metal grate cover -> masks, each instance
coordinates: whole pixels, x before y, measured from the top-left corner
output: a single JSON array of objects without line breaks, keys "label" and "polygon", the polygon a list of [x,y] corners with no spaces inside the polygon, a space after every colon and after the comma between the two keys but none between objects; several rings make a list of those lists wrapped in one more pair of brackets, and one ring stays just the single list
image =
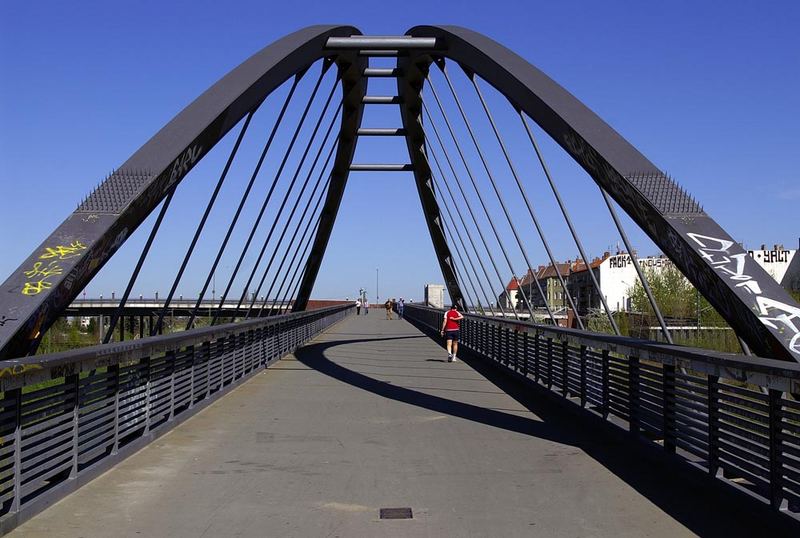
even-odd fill
[{"label": "metal grate cover", "polygon": [[380,519],[413,519],[412,511],[410,507],[404,507],[400,508],[381,508],[379,512],[380,512]]}]

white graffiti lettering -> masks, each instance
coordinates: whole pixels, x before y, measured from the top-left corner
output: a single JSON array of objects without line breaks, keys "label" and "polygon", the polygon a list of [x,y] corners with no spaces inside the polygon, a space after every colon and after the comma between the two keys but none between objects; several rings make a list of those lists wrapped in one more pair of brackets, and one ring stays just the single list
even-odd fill
[{"label": "white graffiti lettering", "polygon": [[170,177],[169,185],[182,178],[195,163],[198,159],[202,150],[202,146],[196,145],[184,151],[175,161],[173,165]]},{"label": "white graffiti lettering", "polygon": [[762,296],[762,290],[760,284],[750,275],[746,273],[746,261],[750,258],[745,252],[734,254],[730,253],[730,247],[734,245],[734,241],[690,233],[686,235],[700,247],[698,251],[703,258],[717,270],[725,275],[731,280],[737,282],[736,287],[742,288],[751,294],[756,296],[760,320],[765,325],[780,332],[790,331],[793,335],[789,343],[789,348],[792,353],[800,354],[800,309],[773,299]]},{"label": "white graffiti lettering", "polygon": [[796,322],[800,321],[800,308],[795,307],[766,297],[757,297],[756,299],[762,322],[772,328],[779,330],[784,327],[795,333],[790,342],[790,349],[795,353],[800,353],[800,331],[797,327]]}]

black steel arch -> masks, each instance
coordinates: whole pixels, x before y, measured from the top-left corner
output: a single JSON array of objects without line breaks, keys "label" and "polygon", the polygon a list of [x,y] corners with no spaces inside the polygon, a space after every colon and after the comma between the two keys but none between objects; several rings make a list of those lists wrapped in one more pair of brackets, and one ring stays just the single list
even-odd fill
[{"label": "black steel arch", "polygon": [[[778,283],[771,277],[692,199],[623,137],[569,92],[517,54],[482,34],[457,26],[418,26],[408,30],[407,35],[437,39],[435,50],[411,52],[400,60],[399,65],[410,73],[426,72],[433,61],[443,57],[457,62],[468,72],[476,73],[506,97],[512,104],[531,118],[584,168],[591,176],[649,236],[711,303],[756,354],[800,362],[800,307]],[[416,103],[423,84],[412,86],[400,83],[399,87],[406,103]],[[403,116],[409,126],[421,121],[419,110],[406,109]],[[420,153],[411,151],[415,166],[420,164]]]},{"label": "black steel arch", "polygon": [[[319,25],[305,28],[288,35],[262,49],[224,76],[179,113],[125,162],[46,239],[0,287],[4,316],[0,329],[0,359],[25,355],[35,349],[41,336],[117,250],[174,187],[219,140],[274,90],[291,77],[301,73],[316,61],[328,56],[337,63],[343,91],[344,105],[334,170],[334,186],[345,183],[355,147],[355,133],[360,122],[363,96],[366,90],[361,74],[366,61],[354,52],[333,54],[324,48],[328,38],[361,34],[352,26]],[[51,255],[59,258],[58,271],[48,278],[47,287],[36,294],[24,294],[31,268],[47,269]],[[127,196],[103,200],[104,188],[115,193],[127,192]],[[331,219],[320,225],[319,235],[330,235]]]},{"label": "black steel arch", "polygon": [[[675,263],[757,354],[800,361],[800,308],[772,278],[748,257],[746,252],[667,176],[581,102],[523,58],[485,36],[460,27],[417,26],[406,35],[429,38],[433,48],[404,50],[398,60],[402,116],[418,189],[434,248],[451,296],[458,302],[464,302],[444,235],[425,154],[420,102],[425,76],[432,62],[446,57],[483,78],[565,149]],[[129,194],[110,203],[89,197],[0,287],[0,299],[5,310],[0,332],[0,359],[23,355],[36,347],[37,340],[164,197],[220,139],[279,85],[323,57],[337,62],[343,91],[343,111],[331,182],[294,308],[302,311],[310,296],[344,191],[362,117],[367,58],[355,48],[343,50],[326,48],[329,38],[361,35],[351,26],[314,26],[295,32],[264,48],[226,75],[183,110],[106,180],[106,184],[125,187]],[[43,293],[25,297],[26,273],[55,251],[63,262]]]}]

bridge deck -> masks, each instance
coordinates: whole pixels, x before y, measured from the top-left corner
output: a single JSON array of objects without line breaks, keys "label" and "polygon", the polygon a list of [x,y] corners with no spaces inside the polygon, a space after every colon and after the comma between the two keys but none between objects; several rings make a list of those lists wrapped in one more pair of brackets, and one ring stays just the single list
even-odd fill
[{"label": "bridge deck", "polygon": [[[680,474],[644,460],[618,436],[608,434],[552,402],[478,364],[445,363],[443,349],[405,321],[383,319],[383,311],[373,310],[368,317],[349,317],[297,353],[259,375],[123,463],[18,528],[13,535],[40,536],[204,536],[678,536],[696,533],[735,535],[751,533],[758,517],[752,509],[747,517],[708,487],[687,485]],[[380,507],[411,507],[414,520],[379,520]]]}]

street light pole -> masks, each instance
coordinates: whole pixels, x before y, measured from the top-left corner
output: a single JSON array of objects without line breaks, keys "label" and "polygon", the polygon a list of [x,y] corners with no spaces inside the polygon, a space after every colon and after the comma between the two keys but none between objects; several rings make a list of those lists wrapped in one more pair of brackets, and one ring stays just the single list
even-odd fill
[{"label": "street light pole", "polygon": [[376,268],[376,302],[379,302],[380,297],[379,296],[379,268]]}]

